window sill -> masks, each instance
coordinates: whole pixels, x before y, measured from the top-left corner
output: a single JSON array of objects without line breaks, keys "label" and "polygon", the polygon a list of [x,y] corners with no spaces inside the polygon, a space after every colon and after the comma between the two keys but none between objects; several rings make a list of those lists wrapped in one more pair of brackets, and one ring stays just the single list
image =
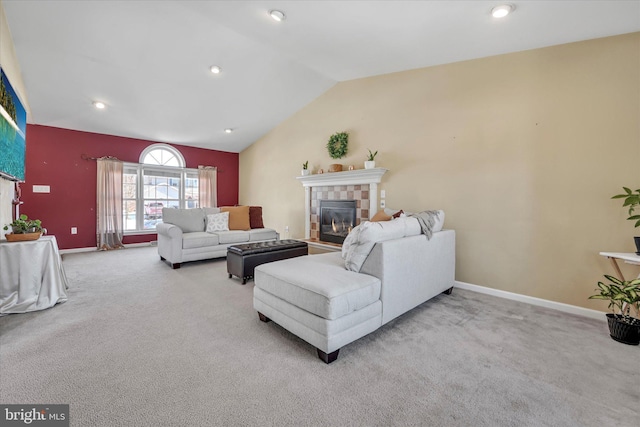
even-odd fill
[{"label": "window sill", "polygon": [[138,230],[124,231],[123,234],[125,236],[144,235],[158,234],[156,233],[158,232],[154,229],[152,230]]}]

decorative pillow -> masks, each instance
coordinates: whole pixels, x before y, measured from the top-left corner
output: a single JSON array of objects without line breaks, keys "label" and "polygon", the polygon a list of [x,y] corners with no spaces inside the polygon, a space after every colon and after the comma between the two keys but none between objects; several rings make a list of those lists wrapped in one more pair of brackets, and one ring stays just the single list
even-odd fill
[{"label": "decorative pillow", "polygon": [[262,215],[262,206],[249,206],[249,214],[250,228],[253,229],[260,228],[264,228],[263,220]]},{"label": "decorative pillow", "polygon": [[384,211],[385,214],[393,218],[395,218],[400,217],[405,215],[404,211],[402,210],[387,208],[385,208]]},{"label": "decorative pillow", "polygon": [[250,230],[250,225],[249,206],[238,206],[232,207],[226,206],[228,207],[221,207],[221,212],[229,212],[229,230]]},{"label": "decorative pillow", "polygon": [[392,221],[373,222],[367,221],[355,227],[343,242],[342,255],[345,261],[345,269],[352,271],[359,272],[366,259],[376,243],[383,241],[421,234],[420,224],[416,218],[407,218],[403,217]]},{"label": "decorative pillow", "polygon": [[229,212],[221,212],[223,213],[211,214],[207,215],[207,225],[206,232],[211,233],[219,231],[229,231]]},{"label": "decorative pillow", "polygon": [[436,218],[435,223],[432,229],[433,233],[438,232],[442,230],[443,228],[445,218],[445,214],[443,210],[437,210],[438,214]]},{"label": "decorative pillow", "polygon": [[388,221],[392,219],[392,216],[388,215],[383,211],[378,211],[370,220],[371,222]]}]

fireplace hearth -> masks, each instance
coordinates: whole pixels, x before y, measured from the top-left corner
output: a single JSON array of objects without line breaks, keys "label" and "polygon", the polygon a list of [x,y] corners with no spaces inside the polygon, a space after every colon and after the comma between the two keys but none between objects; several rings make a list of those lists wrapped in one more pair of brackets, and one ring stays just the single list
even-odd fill
[{"label": "fireplace hearth", "polygon": [[319,212],[320,234],[320,241],[337,243],[341,244],[356,224],[356,214],[357,202],[354,200],[320,200]]}]

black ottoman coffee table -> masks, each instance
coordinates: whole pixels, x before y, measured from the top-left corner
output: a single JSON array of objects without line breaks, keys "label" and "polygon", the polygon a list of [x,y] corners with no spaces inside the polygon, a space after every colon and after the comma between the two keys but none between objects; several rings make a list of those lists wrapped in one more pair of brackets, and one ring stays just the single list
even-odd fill
[{"label": "black ottoman coffee table", "polygon": [[242,284],[246,284],[247,279],[253,277],[255,267],[265,263],[306,255],[308,254],[308,246],[306,242],[295,240],[281,240],[277,241],[272,241],[243,244],[229,246],[227,252],[227,268],[230,279],[234,275],[242,279]]}]

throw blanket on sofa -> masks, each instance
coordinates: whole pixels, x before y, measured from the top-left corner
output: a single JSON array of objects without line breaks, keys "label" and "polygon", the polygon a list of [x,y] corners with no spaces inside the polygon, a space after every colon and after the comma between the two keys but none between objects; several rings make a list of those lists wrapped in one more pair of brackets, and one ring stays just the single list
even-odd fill
[{"label": "throw blanket on sofa", "polygon": [[428,210],[415,214],[408,215],[411,217],[415,217],[418,221],[421,227],[422,233],[426,235],[427,239],[430,240],[432,236],[433,232],[433,228],[436,221],[439,215],[439,211],[433,210]]}]

